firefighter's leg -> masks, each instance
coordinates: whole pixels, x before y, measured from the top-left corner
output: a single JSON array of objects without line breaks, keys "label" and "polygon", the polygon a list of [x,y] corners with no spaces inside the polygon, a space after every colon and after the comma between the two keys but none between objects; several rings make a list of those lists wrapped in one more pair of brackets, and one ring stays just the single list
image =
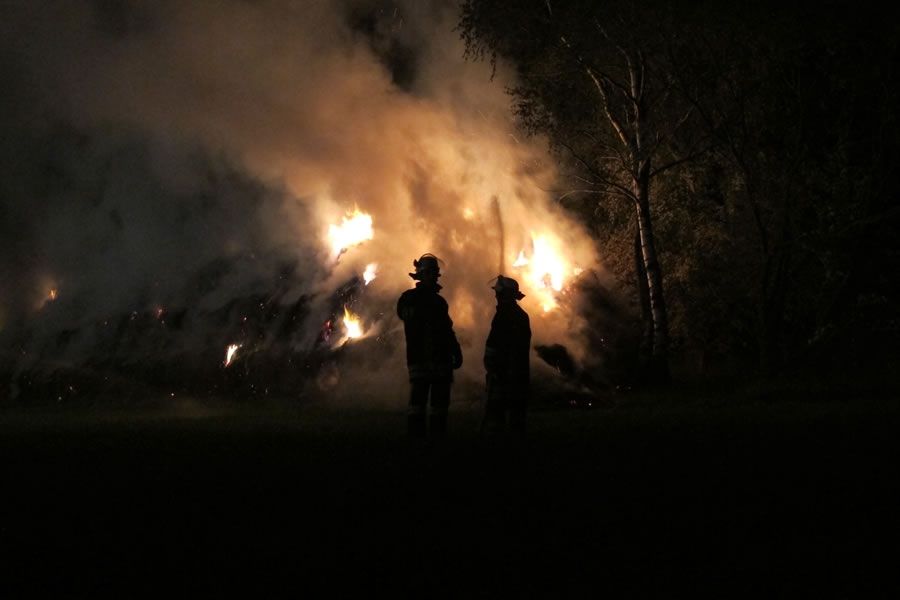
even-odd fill
[{"label": "firefighter's leg", "polygon": [[528,390],[524,388],[517,386],[511,393],[509,400],[509,427],[512,432],[525,432],[526,420],[526,412],[528,397]]},{"label": "firefighter's leg", "polygon": [[431,401],[430,430],[433,435],[442,435],[446,433],[447,427],[451,384],[450,380],[433,382],[431,388]]},{"label": "firefighter's leg", "polygon": [[483,431],[487,433],[496,433],[505,430],[505,399],[502,385],[493,377],[488,376],[487,381],[485,412],[483,427]]},{"label": "firefighter's leg", "polygon": [[410,397],[409,401],[407,422],[408,428],[408,434],[413,437],[423,437],[426,433],[426,412],[429,389],[430,385],[428,380],[416,379],[410,381]]}]

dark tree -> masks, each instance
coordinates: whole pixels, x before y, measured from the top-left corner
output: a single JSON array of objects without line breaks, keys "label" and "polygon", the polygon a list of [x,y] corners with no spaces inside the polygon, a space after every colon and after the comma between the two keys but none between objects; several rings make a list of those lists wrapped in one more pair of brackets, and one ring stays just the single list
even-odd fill
[{"label": "dark tree", "polygon": [[774,374],[787,364],[815,351],[841,331],[846,338],[861,286],[885,278],[881,269],[865,274],[875,261],[891,262],[890,246],[879,231],[897,217],[890,195],[896,194],[896,179],[887,174],[897,157],[897,55],[896,26],[878,25],[877,16],[862,8],[840,4],[748,12],[737,10],[711,14],[690,34],[695,43],[679,49],[686,53],[673,64],[680,85],[715,142],[711,163],[727,206],[733,269],[744,276],[738,285],[754,307],[752,330],[761,371]]},{"label": "dark tree", "polygon": [[459,28],[470,58],[511,66],[517,81],[509,91],[517,117],[529,132],[546,135],[562,169],[559,200],[586,217],[605,247],[607,262],[620,277],[632,272],[644,322],[643,343],[651,374],[666,378],[671,349],[690,350],[702,372],[714,361],[732,370],[776,375],[788,368],[838,361],[863,363],[892,353],[883,330],[897,332],[897,222],[898,105],[898,25],[873,8],[845,2],[722,6],[718,3],[699,3],[689,8],[672,2],[549,0],[514,3],[491,0],[464,0]]},{"label": "dark tree", "polygon": [[461,29],[469,57],[506,60],[514,66],[519,83],[510,90],[518,116],[529,130],[547,134],[563,160],[572,168],[569,174],[579,185],[566,193],[599,195],[601,203],[621,198],[632,208],[635,227],[635,270],[645,324],[644,347],[654,379],[668,380],[669,326],[663,276],[654,231],[652,181],[663,173],[700,155],[709,146],[703,129],[693,126],[695,108],[679,90],[670,62],[681,54],[676,48],[685,41],[677,34],[685,15],[675,13],[668,5],[625,2],[594,3],[585,1],[508,3],[485,0],[467,0],[462,7]]}]

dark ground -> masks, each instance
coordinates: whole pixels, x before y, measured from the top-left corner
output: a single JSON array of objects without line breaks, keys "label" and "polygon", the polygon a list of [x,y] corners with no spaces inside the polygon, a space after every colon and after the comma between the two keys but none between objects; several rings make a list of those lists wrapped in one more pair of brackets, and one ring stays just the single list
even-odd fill
[{"label": "dark ground", "polygon": [[590,410],[535,409],[525,442],[477,436],[478,412],[460,407],[452,415],[450,437],[441,444],[415,444],[405,439],[402,412],[276,405],[253,407],[194,402],[167,408],[8,409],[0,414],[0,541],[4,555],[2,589],[25,585],[32,594],[102,592],[131,596],[154,588],[176,593],[201,590],[213,594],[251,588],[272,593],[286,586],[302,594],[317,589],[339,598],[361,588],[368,594],[399,590],[420,596],[439,590],[458,596],[593,596],[610,589],[669,596],[688,590],[715,590],[726,596],[816,592],[830,596],[888,596],[898,590],[898,464],[900,405],[896,399],[841,398],[818,401],[690,401],[629,401]]}]

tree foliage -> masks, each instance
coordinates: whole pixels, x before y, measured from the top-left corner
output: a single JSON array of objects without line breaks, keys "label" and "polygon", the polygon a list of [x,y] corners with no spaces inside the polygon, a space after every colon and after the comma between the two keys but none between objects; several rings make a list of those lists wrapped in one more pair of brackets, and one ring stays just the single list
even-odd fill
[{"label": "tree foliage", "polygon": [[637,186],[641,161],[647,161],[647,218],[652,214],[653,238],[665,283],[672,348],[679,363],[704,371],[714,370],[778,372],[786,366],[861,363],[896,354],[880,330],[896,332],[897,226],[898,98],[898,25],[851,3],[749,6],[700,3],[688,9],[671,2],[504,1],[464,0],[459,28],[470,58],[500,61],[514,69],[517,83],[509,89],[515,114],[528,132],[546,134],[562,168],[558,199],[583,217],[597,237],[608,264],[639,302],[644,262],[634,251]]}]

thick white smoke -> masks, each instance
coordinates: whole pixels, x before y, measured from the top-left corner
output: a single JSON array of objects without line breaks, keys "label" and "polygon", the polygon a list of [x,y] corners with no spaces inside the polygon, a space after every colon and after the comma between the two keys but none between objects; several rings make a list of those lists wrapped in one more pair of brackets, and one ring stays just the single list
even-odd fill
[{"label": "thick white smoke", "polygon": [[[428,251],[444,260],[442,283],[466,356],[463,379],[479,380],[481,354],[494,303],[489,281],[501,268],[521,281],[536,343],[566,342],[577,354],[579,317],[560,297],[512,266],[520,252],[532,253],[532,235],[565,258],[565,278],[570,281],[575,270],[598,267],[589,237],[552,204],[555,172],[541,142],[520,136],[511,119],[502,66],[492,83],[488,65],[463,61],[453,4],[421,2],[162,1],[23,2],[6,3],[2,20],[3,69],[10,87],[3,195],[5,253],[0,308],[0,335],[17,332],[18,369],[41,362],[48,336],[102,326],[112,316],[175,307],[215,312],[242,295],[278,293],[273,301],[287,305],[306,295],[313,303],[295,338],[298,345],[311,345],[328,315],[330,293],[374,262],[379,271],[360,303],[369,333],[384,334],[397,329],[392,302],[410,284],[411,260]],[[327,231],[355,207],[373,217],[374,237],[334,259]],[[156,350],[224,355],[225,345],[195,317],[176,346]],[[81,341],[53,360],[84,361],[98,338],[81,334]],[[378,364],[384,381],[404,381],[400,354]],[[556,296],[561,305],[545,313],[546,299]],[[358,374],[371,381],[373,370],[369,362]],[[359,381],[347,367],[342,381]]]}]

